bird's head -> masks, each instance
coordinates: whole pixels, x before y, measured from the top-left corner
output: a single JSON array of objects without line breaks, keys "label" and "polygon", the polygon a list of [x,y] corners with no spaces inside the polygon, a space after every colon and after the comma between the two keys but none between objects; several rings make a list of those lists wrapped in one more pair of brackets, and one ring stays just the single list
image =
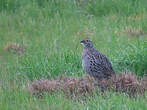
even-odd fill
[{"label": "bird's head", "polygon": [[89,39],[84,39],[83,41],[82,39],[80,43],[84,45],[84,48],[91,49],[95,48],[94,47],[92,41]]}]

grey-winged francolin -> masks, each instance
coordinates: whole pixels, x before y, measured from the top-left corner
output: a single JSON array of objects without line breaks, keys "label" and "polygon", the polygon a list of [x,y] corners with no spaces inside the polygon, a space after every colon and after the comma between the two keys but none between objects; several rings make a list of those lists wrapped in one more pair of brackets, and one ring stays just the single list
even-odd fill
[{"label": "grey-winged francolin", "polygon": [[115,74],[114,69],[113,71],[112,65],[106,56],[105,56],[94,48],[92,41],[88,39],[85,39],[80,42],[84,45],[84,49],[82,53],[82,66],[83,68],[86,72],[87,73],[93,76],[93,77],[101,79],[102,78],[108,78],[112,75]]}]

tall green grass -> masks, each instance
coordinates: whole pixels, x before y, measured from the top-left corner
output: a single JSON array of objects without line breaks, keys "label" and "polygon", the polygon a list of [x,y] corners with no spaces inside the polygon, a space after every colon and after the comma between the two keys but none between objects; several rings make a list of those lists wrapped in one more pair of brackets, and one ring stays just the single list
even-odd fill
[{"label": "tall green grass", "polygon": [[[142,97],[140,97],[137,99],[132,99],[125,95],[126,94],[119,95],[121,94],[108,93],[105,95],[104,96],[98,95],[97,94],[93,97],[87,97],[87,98],[82,100],[76,99],[71,100],[66,98],[65,98],[64,94],[61,93],[61,95],[54,94],[49,96],[48,94],[44,95],[43,99],[39,99],[35,97],[30,96],[26,91],[17,90],[17,92],[12,90],[3,90],[0,95],[1,104],[2,104],[0,108],[3,110],[14,110],[12,109],[18,110],[31,109],[36,110],[34,109],[44,110],[48,109],[55,110],[61,109],[62,110],[70,110],[68,109],[75,110],[88,110],[86,109],[92,110],[90,109],[102,110],[109,109],[122,110],[126,109],[127,110],[139,110],[137,109],[145,110],[146,108],[146,99]],[[6,102],[8,103],[5,103]]]}]

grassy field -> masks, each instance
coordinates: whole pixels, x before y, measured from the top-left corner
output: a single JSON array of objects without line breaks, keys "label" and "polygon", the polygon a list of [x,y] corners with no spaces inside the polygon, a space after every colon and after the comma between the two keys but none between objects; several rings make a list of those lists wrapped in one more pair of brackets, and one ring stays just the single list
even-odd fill
[{"label": "grassy field", "polygon": [[[145,97],[131,98],[124,94],[119,94],[108,92],[104,97],[99,94],[95,94],[95,96],[91,98],[88,97],[84,100],[72,100],[65,98],[64,94],[45,95],[43,99],[39,99],[30,95],[26,88],[34,79],[48,79],[63,74],[70,76],[79,77],[85,75],[81,65],[81,53],[83,48],[80,43],[80,40],[87,37],[93,40],[95,46],[98,50],[106,55],[111,61],[116,74],[126,71],[130,71],[135,74],[140,78],[147,74],[147,1],[145,0],[72,0],[1,0],[0,3],[0,110],[108,110],[147,110],[147,94]],[[14,50],[8,51],[6,49],[11,43],[15,43],[25,47],[25,52],[21,54]]]}]

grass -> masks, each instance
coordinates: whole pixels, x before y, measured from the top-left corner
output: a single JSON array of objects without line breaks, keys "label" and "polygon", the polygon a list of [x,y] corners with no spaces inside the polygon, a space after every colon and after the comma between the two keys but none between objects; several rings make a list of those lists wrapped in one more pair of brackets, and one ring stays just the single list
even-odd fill
[{"label": "grass", "polygon": [[[124,94],[107,93],[104,99],[100,94],[96,94],[94,98],[88,98],[83,103],[82,100],[75,101],[65,98],[64,95],[45,95],[45,99],[39,99],[35,97],[31,97],[28,92],[24,89],[27,85],[27,84],[35,79],[48,78],[55,77],[61,74],[65,74],[71,76],[79,77],[85,74],[81,65],[81,52],[83,47],[79,43],[83,38],[88,37],[93,40],[95,46],[98,50],[106,55],[110,59],[117,74],[124,71],[129,70],[131,71],[139,77],[141,77],[147,74],[146,62],[147,56],[147,35],[146,37],[147,29],[147,11],[146,0],[98,0],[93,1],[87,0],[41,0],[24,0],[20,1],[16,0],[2,0],[0,3],[0,109],[4,110],[31,109],[61,109],[65,110],[72,109],[101,109],[99,110],[111,109],[146,110],[146,98],[140,97],[136,99],[130,98]],[[8,43],[16,43],[20,45],[24,45],[26,49],[25,53],[22,55],[4,50],[4,49]],[[143,34],[138,34],[138,30],[142,30]],[[134,30],[132,35],[128,29]]]}]

